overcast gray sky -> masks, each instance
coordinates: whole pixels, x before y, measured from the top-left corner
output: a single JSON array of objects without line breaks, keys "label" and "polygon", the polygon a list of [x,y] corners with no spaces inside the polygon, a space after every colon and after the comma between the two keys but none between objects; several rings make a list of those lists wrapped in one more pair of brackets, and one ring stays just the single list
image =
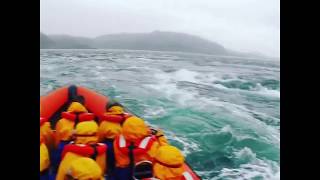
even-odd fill
[{"label": "overcast gray sky", "polygon": [[241,51],[249,51],[260,52],[270,56],[280,57],[280,0],[40,0],[40,31],[49,34],[66,34],[78,36],[94,37],[99,35],[124,32],[150,32],[156,30],[182,32],[197,35],[210,40],[217,42],[230,49]]}]

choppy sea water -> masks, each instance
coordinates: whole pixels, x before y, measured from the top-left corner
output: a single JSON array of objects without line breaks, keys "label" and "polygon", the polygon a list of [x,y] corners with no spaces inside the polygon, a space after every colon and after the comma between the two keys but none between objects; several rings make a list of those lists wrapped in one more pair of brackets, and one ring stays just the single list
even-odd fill
[{"label": "choppy sea water", "polygon": [[40,95],[44,95],[49,92],[62,86],[73,84],[85,86],[118,100],[133,112],[147,120],[147,122],[164,130],[172,143],[180,148],[186,156],[186,160],[203,179],[251,179],[255,180],[264,179],[280,179],[280,63],[276,61],[270,61],[255,59],[247,59],[232,57],[224,57],[194,54],[161,52],[114,50],[40,50]]}]

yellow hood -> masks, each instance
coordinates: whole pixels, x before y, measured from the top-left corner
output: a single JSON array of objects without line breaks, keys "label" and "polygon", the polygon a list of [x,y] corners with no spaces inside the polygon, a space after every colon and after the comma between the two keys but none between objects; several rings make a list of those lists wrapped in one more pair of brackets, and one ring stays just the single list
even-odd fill
[{"label": "yellow hood", "polygon": [[85,121],[83,122],[79,122],[81,123],[77,124],[75,131],[75,135],[76,137],[75,141],[77,144],[81,144],[96,143],[98,140],[97,131],[98,133],[98,126],[96,122],[94,121]]},{"label": "yellow hood", "polygon": [[133,142],[134,142],[145,137],[149,135],[149,129],[143,120],[137,117],[133,116],[132,116],[125,121],[122,127],[122,133],[126,140]]},{"label": "yellow hood", "polygon": [[68,109],[66,110],[69,112],[79,113],[84,112],[88,112],[87,110],[81,103],[77,102],[72,102]]},{"label": "yellow hood", "polygon": [[124,111],[123,107],[119,106],[113,106],[111,107],[110,107],[106,113],[107,114],[117,115],[118,114],[123,114],[124,112]]},{"label": "yellow hood", "polygon": [[165,146],[160,146],[156,153],[155,159],[158,161],[162,162],[160,163],[168,164],[169,166],[176,165],[182,165],[184,162],[184,157],[178,148],[175,147],[170,145],[163,145]]}]

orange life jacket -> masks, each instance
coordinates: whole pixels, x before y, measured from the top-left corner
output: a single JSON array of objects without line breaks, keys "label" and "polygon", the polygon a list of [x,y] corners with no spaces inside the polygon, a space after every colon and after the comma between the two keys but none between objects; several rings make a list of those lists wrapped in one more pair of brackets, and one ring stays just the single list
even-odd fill
[{"label": "orange life jacket", "polygon": [[115,122],[113,123],[118,123],[122,124],[126,119],[132,116],[132,115],[128,113],[125,113],[116,115],[112,114],[104,114],[99,117],[100,121],[100,122],[104,121]]},{"label": "orange life jacket", "polygon": [[[154,149],[153,145],[157,145],[154,143],[157,143],[156,138],[153,136],[148,136],[139,141],[134,143],[134,145],[133,154],[135,163],[145,160],[153,161],[153,157],[152,156]],[[114,149],[116,162],[116,166],[119,167],[127,167],[130,165],[129,148],[131,144],[131,143],[126,140],[123,135],[120,135],[115,138],[114,143]]]},{"label": "orange life jacket", "polygon": [[45,142],[44,138],[40,135],[40,146],[42,143],[46,143]]},{"label": "orange life jacket", "polygon": [[[134,142],[135,149],[134,147],[133,154],[135,155],[139,155],[147,152],[151,147],[154,141],[156,141],[156,138],[153,136],[148,136],[143,139],[135,143]],[[122,153],[127,154],[129,153],[129,149],[130,143],[126,141],[123,135],[120,135],[115,139],[115,143],[118,148],[119,146],[119,149]]]},{"label": "orange life jacket", "polygon": [[106,145],[101,143],[98,143],[93,145],[75,144],[69,144],[64,147],[62,154],[62,160],[66,154],[66,153],[70,152],[86,157],[91,157],[94,159],[95,159],[94,155],[95,156],[99,155],[104,154],[106,153],[107,147]]},{"label": "orange life jacket", "polygon": [[62,118],[58,121],[55,128],[56,130],[56,147],[58,147],[59,143],[62,141],[70,141],[72,138],[72,132],[73,130],[79,122],[81,122],[95,120],[95,115],[92,113],[85,113],[87,112],[80,113],[66,112],[62,112],[61,115]]},{"label": "orange life jacket", "polygon": [[95,119],[95,115],[92,113],[78,113],[66,112],[62,112],[61,116],[62,118],[77,122],[80,122],[93,120]]}]

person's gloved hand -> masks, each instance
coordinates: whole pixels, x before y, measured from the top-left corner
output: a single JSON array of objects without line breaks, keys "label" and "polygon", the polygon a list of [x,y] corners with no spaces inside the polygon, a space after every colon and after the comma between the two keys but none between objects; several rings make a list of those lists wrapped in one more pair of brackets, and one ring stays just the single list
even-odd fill
[{"label": "person's gloved hand", "polygon": [[152,127],[149,127],[150,131],[151,134],[156,136],[156,135],[158,132],[158,130]]},{"label": "person's gloved hand", "polygon": [[160,145],[160,146],[169,144],[167,139],[164,134],[164,133],[161,129],[157,129],[155,135]]},{"label": "person's gloved hand", "polygon": [[158,138],[164,136],[164,134],[162,130],[161,129],[157,129],[159,130],[156,130],[155,136]]}]

